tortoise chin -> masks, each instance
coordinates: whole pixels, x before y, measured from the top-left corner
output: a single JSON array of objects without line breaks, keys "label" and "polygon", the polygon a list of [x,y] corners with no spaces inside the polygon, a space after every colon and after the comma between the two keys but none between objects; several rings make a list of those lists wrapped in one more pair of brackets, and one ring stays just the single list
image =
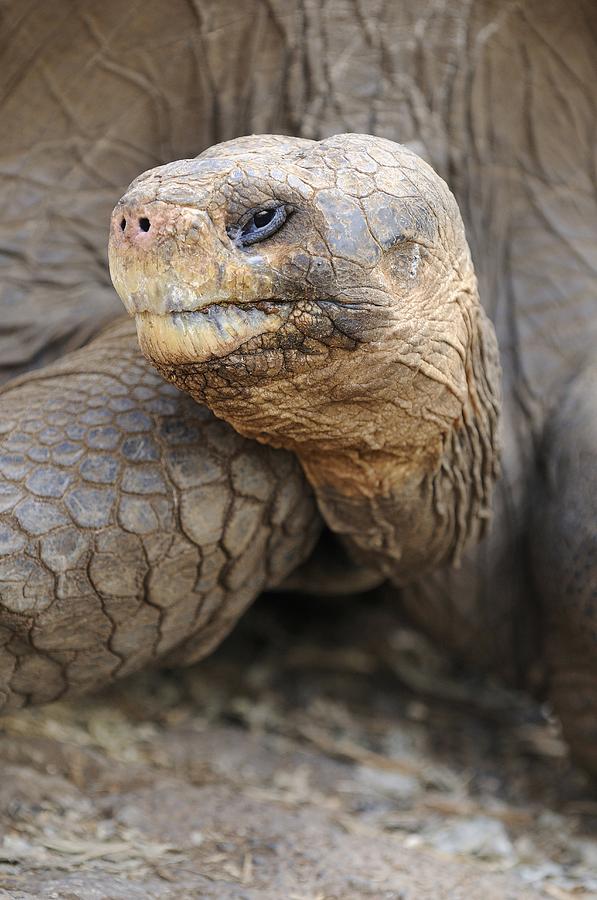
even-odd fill
[{"label": "tortoise chin", "polygon": [[205,363],[229,356],[249,341],[278,331],[288,319],[290,309],[283,304],[265,301],[259,304],[243,305],[230,303],[223,305],[212,305],[200,310],[184,311],[162,314],[145,311],[136,314],[137,331],[141,350],[150,361],[157,365],[167,364],[172,366]]},{"label": "tortoise chin", "polygon": [[342,310],[341,305],[319,300],[298,302],[290,299],[268,299],[249,302],[231,301],[201,305],[194,309],[158,313],[145,309],[137,310],[135,318],[140,346],[144,355],[168,379],[185,384],[188,391],[196,395],[192,387],[193,375],[200,375],[201,382],[224,379],[230,384],[276,379],[311,372],[330,360],[330,353],[336,350],[352,351],[360,343],[350,333],[358,330],[356,318]]}]

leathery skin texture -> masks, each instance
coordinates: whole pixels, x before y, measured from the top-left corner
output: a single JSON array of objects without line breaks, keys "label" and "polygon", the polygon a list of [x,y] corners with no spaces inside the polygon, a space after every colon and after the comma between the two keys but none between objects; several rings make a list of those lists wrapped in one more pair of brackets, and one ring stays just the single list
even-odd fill
[{"label": "leathery skin texture", "polygon": [[[422,0],[388,3],[330,0],[322,5],[295,0],[247,0],[241,6],[215,0],[146,0],[141,11],[113,0],[94,6],[10,0],[2,6],[2,146],[0,382],[82,344],[122,307],[109,281],[104,252],[106,221],[116,198],[139,172],[241,134],[276,132],[317,139],[342,131],[368,132],[414,145],[451,186],[463,216],[479,282],[481,302],[496,327],[503,367],[504,403],[501,419],[502,473],[494,491],[492,528],[484,540],[464,551],[461,568],[442,568],[401,590],[402,601],[418,625],[465,660],[525,682],[529,661],[551,646],[560,672],[557,707],[562,716],[582,705],[585,724],[594,713],[595,653],[593,604],[590,589],[596,551],[585,525],[595,506],[587,466],[595,470],[595,453],[586,449],[562,489],[557,481],[534,485],[539,453],[550,456],[543,428],[556,421],[570,384],[594,356],[597,336],[594,154],[596,10],[592,0],[527,0],[521,3]],[[574,457],[578,419],[573,417],[560,429],[557,447]],[[582,536],[583,564],[570,569],[576,534]],[[529,556],[529,539],[548,548]]]},{"label": "leathery skin texture", "polygon": [[[347,134],[315,142],[272,136],[244,137],[207,150],[197,159],[168,164],[137,178],[113,212],[110,240],[111,275],[128,311],[135,316],[142,351],[160,372],[252,439],[296,453],[315,492],[321,514],[358,563],[375,568],[397,586],[405,586],[405,607],[439,641],[461,631],[452,646],[474,645],[482,620],[463,628],[430,618],[424,578],[449,565],[458,566],[464,557],[464,584],[469,577],[470,544],[484,536],[498,467],[499,368],[493,331],[483,313],[458,208],[443,182],[408,149],[372,136]],[[510,657],[521,672],[540,641],[527,635],[534,613],[529,604],[511,620],[519,639],[513,643]],[[575,713],[569,732],[581,759],[592,766],[586,733]],[[590,691],[581,691],[583,712],[594,723]],[[278,222],[260,238],[251,238],[261,222]],[[561,651],[564,631],[550,636]],[[557,657],[547,644],[548,661],[555,667]],[[488,637],[476,647],[483,654]],[[580,617],[572,615],[573,634]],[[455,609],[448,601],[443,616]],[[436,582],[435,600],[443,595]]]},{"label": "leathery skin texture", "polygon": [[[114,284],[137,325],[141,349],[158,370],[251,439],[295,451],[316,493],[319,507],[330,528],[342,536],[357,557],[400,585],[446,563],[458,563],[468,542],[482,534],[490,514],[491,494],[498,467],[499,372],[494,331],[482,311],[459,210],[445,183],[417,155],[395,143],[371,136],[346,134],[315,142],[275,136],[246,137],[214,147],[196,159],[169,164],[138,177],[114,210],[110,236],[110,266]],[[282,215],[263,241],[251,235],[255,222]]]},{"label": "leathery skin texture", "polygon": [[248,441],[153,373],[136,349],[130,322],[125,322],[43,373],[24,377],[0,392],[0,701],[5,708],[53,700],[68,692],[97,688],[144,665],[158,662],[189,662],[200,658],[221,641],[248,604],[265,588],[277,584],[309,554],[320,528],[316,508],[296,460],[290,454],[266,449]]}]

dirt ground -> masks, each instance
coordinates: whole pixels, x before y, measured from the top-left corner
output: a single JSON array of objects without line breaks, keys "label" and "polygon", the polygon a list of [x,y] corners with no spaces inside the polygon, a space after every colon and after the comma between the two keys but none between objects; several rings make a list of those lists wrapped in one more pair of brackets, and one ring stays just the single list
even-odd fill
[{"label": "dirt ground", "polygon": [[210,898],[244,900],[454,899],[597,898],[597,795],[569,761],[553,720],[525,697],[457,673],[420,638],[401,624],[385,602],[375,597],[324,602],[304,597],[282,596],[261,599],[215,656],[192,669],[142,673],[98,696],[19,713],[0,720],[0,896],[14,898]]}]

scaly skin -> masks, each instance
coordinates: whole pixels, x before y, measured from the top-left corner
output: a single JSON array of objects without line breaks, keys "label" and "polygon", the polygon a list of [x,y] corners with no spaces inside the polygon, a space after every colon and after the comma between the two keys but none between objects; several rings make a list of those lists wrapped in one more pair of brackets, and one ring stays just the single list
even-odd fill
[{"label": "scaly skin", "polygon": [[[390,141],[363,135],[341,135],[319,142],[271,136],[238,139],[210,149],[195,160],[169,164],[138,178],[114,210],[110,240],[110,267],[115,286],[136,322],[142,350],[161,372],[247,436],[295,452],[316,492],[320,509],[330,528],[342,536],[358,559],[402,585],[443,564],[458,562],[466,545],[484,532],[497,467],[498,367],[494,333],[481,308],[463,227],[452,195],[430,167],[411,152]],[[239,247],[229,233],[255,209],[284,208],[288,221],[266,240]]]},{"label": "scaly skin", "polygon": [[277,584],[308,555],[319,532],[319,517],[296,460],[284,452],[266,450],[244,439],[153,373],[138,352],[130,322],[124,322],[95,340],[88,348],[4,388],[0,395],[0,703],[8,708],[53,700],[70,691],[90,690],[156,661],[189,662],[200,658],[221,641],[245,608],[264,588]]},{"label": "scaly skin", "polygon": [[[407,149],[371,136],[341,135],[317,143],[271,136],[244,138],[214,147],[196,159],[165,165],[138,178],[114,210],[110,240],[112,278],[129,312],[135,315],[142,350],[159,370],[247,436],[297,453],[329,527],[340,535],[354,560],[378,571],[398,586],[419,582],[405,592],[405,605],[430,634],[472,658],[494,640],[493,633],[474,641],[491,615],[491,595],[480,595],[482,615],[467,621],[468,597],[475,594],[475,560],[469,545],[484,534],[497,467],[497,417],[499,394],[494,336],[481,309],[459,212],[443,182]],[[554,675],[554,701],[567,709],[563,721],[577,754],[589,767],[594,766],[594,659],[579,627],[594,608],[593,569],[594,530],[580,540],[584,569],[562,626],[557,619],[570,568],[559,548],[553,552],[564,564],[559,578],[542,585],[548,634],[547,657]],[[443,566],[458,564],[464,556],[464,619],[446,628],[453,605],[441,609]],[[239,244],[239,229],[255,230],[258,218],[275,209],[285,211],[276,228],[254,241]],[[528,656],[511,647],[514,671],[534,653],[522,627],[533,619],[528,597],[523,610],[516,610],[510,625],[520,628]],[[499,560],[501,528],[476,558]],[[583,662],[572,679],[567,653],[582,646]],[[563,494],[553,505],[552,520],[559,521],[564,503],[573,514],[575,504]],[[570,705],[570,684],[580,686],[579,703]],[[594,449],[588,439],[584,453],[594,470]],[[580,482],[578,465],[568,483],[573,490]],[[542,548],[547,532],[542,522],[537,528]],[[579,397],[586,402],[590,393],[583,384]],[[498,621],[507,605],[497,606]],[[440,615],[429,615],[434,603]]]},{"label": "scaly skin", "polygon": [[[105,224],[116,197],[138,172],[171,159],[195,155],[200,149],[240,133],[281,132],[316,138],[340,131],[365,131],[415,144],[453,189],[464,219],[480,286],[481,301],[496,327],[503,361],[502,473],[494,493],[493,527],[488,538],[464,554],[461,569],[439,569],[401,594],[417,623],[465,659],[523,682],[546,637],[552,653],[558,708],[572,735],[577,708],[583,707],[581,734],[589,735],[597,678],[592,627],[595,539],[586,525],[594,520],[594,448],[583,449],[582,464],[565,465],[565,486],[542,479],[532,492],[540,451],[547,470],[552,446],[561,460],[577,459],[576,435],[592,397],[582,398],[597,339],[594,142],[597,21],[594,0],[477,0],[418,0],[372,5],[341,0],[309,5],[300,0],[246,0],[241,8],[215,0],[147,0],[142,15],[114,1],[75,9],[71,1],[10,0],[2,6],[2,147],[0,381],[82,344],[120,305],[110,285],[104,259]],[[576,416],[560,417],[560,410],[574,407]],[[587,562],[578,565],[577,539]],[[574,405],[565,398],[574,381]],[[539,545],[530,561],[529,542]]]}]

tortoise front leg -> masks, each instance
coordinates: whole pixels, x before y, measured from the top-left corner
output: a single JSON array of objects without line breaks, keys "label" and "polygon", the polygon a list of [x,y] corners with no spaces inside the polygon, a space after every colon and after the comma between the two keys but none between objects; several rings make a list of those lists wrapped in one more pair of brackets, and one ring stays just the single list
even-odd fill
[{"label": "tortoise front leg", "polygon": [[541,480],[535,500],[532,534],[535,577],[542,600],[551,696],[574,756],[587,768],[597,775],[597,364],[593,364],[577,376],[551,418],[545,439]]},{"label": "tortoise front leg", "polygon": [[134,327],[127,322],[115,326],[84,349],[45,369],[8,384],[0,394],[0,702],[9,707],[52,700],[69,691],[95,688],[158,659],[190,662],[208,653],[224,636],[249,603],[266,587],[277,584],[308,555],[319,531],[319,517],[300,468],[292,456],[243,439],[222,421],[164,382],[146,365],[137,348]]}]

